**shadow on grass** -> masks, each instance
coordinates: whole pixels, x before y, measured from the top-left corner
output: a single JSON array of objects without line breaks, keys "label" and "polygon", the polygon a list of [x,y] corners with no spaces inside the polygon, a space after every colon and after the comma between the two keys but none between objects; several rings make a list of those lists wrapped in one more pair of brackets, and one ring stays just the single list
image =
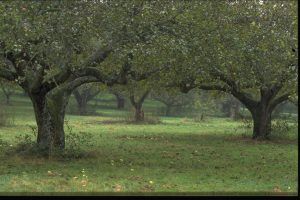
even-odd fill
[{"label": "shadow on grass", "polygon": [[146,121],[148,120],[139,122],[123,119],[119,119],[117,120],[105,120],[97,121],[87,122],[87,124],[100,124],[111,125],[109,124],[113,125],[118,124],[122,125],[122,124],[139,125],[151,125],[162,124],[166,124],[165,122],[157,121]]},{"label": "shadow on grass", "polygon": [[[112,145],[106,145],[102,144],[95,148],[91,149],[85,149],[84,151],[76,152],[76,156],[74,156],[74,152],[68,152],[54,156],[49,157],[45,160],[49,160],[61,162],[71,162],[84,160],[84,162],[96,162],[110,164],[111,160],[115,160],[115,166],[124,166],[133,163],[142,167],[152,168],[173,169],[178,169],[182,170],[188,168],[210,167],[205,162],[212,158],[216,160],[221,159],[222,160],[224,156],[229,160],[234,160],[235,156],[228,153],[232,150],[237,150],[241,148],[245,145],[248,147],[252,145],[253,149],[259,145],[270,145],[274,144],[280,146],[293,145],[297,145],[297,140],[288,138],[282,139],[275,138],[267,141],[260,141],[254,140],[249,136],[218,134],[204,134],[200,135],[194,134],[179,135],[175,136],[171,135],[147,135],[124,135],[113,137],[119,141]],[[30,160],[41,159],[45,159],[46,158],[39,155],[35,148],[25,148],[21,149],[8,147],[11,151],[3,153],[7,155],[3,159],[9,159],[14,157],[18,157],[23,160],[22,162],[30,163]],[[185,163],[187,161],[180,161],[186,159],[188,154],[203,161],[197,164],[193,162]],[[223,168],[222,166],[213,162],[215,168]],[[118,163],[119,158],[124,158],[124,161]],[[165,162],[159,163],[156,161],[161,159]],[[200,152],[195,152],[195,147]],[[226,154],[224,151],[226,147]],[[253,155],[248,156],[253,157]]]},{"label": "shadow on grass", "polygon": [[224,133],[225,134],[187,134],[174,136],[170,135],[148,135],[150,134],[144,135],[135,136],[129,135],[123,135],[115,137],[116,139],[127,140],[134,140],[143,141],[141,140],[150,141],[166,141],[172,143],[190,143],[205,144],[213,142],[223,142],[236,143],[250,145],[259,145],[270,144],[287,145],[285,144],[292,145],[297,145],[299,141],[295,138],[272,137],[271,139],[267,140],[254,140],[250,135],[244,136],[246,135],[236,135],[228,134],[228,135]]},{"label": "shadow on grass", "polygon": [[226,141],[231,142],[238,143],[242,143],[250,145],[265,144],[271,144],[288,145],[297,145],[298,143],[298,139],[296,138],[289,138],[285,137],[271,136],[271,138],[267,140],[256,140],[251,138],[253,137],[249,136],[238,135],[236,136],[227,138]]}]

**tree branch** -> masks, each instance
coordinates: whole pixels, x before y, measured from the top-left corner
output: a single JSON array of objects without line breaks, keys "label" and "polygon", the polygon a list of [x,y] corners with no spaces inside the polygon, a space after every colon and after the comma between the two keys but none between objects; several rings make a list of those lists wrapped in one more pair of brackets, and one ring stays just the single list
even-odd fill
[{"label": "tree branch", "polygon": [[289,100],[289,96],[291,95],[290,93],[286,93],[282,95],[272,101],[270,105],[270,109],[272,110],[279,104],[285,101]]}]

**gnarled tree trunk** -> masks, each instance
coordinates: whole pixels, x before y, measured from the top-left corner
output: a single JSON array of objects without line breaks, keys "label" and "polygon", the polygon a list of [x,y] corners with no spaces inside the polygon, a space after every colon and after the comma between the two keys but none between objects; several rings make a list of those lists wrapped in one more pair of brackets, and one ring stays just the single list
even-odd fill
[{"label": "gnarled tree trunk", "polygon": [[116,95],[117,104],[117,108],[120,109],[124,109],[125,105],[125,98],[121,95],[117,93],[114,93],[115,97]]},{"label": "gnarled tree trunk", "polygon": [[77,105],[79,112],[80,115],[87,115],[87,107],[88,101],[87,94],[82,93],[82,95],[78,89],[73,91],[74,96],[77,103]]},{"label": "gnarled tree trunk", "polygon": [[240,102],[244,104],[251,113],[253,121],[253,133],[252,138],[255,139],[269,139],[269,137],[271,133],[271,116],[273,111],[276,107],[277,105],[286,100],[287,100],[289,95],[287,94],[282,95],[276,98],[276,94],[278,93],[279,89],[278,90],[275,86],[270,89],[261,89],[261,97],[259,101],[256,101],[251,99],[244,94],[234,91],[233,94],[236,98],[240,100]]},{"label": "gnarled tree trunk", "polygon": [[97,96],[100,92],[100,90],[96,87],[91,86],[93,85],[84,85],[79,88],[74,90],[73,92],[75,99],[76,100],[80,116],[81,115],[87,115],[88,113],[88,109],[87,111],[88,106],[88,102],[90,101]]},{"label": "gnarled tree trunk", "polygon": [[240,103],[235,100],[235,102],[233,102],[233,103],[230,107],[230,116],[228,116],[232,119],[237,120],[239,117],[240,107]]},{"label": "gnarled tree trunk", "polygon": [[134,106],[135,110],[135,121],[139,122],[144,121],[144,113],[142,109],[142,106],[146,98],[150,92],[150,90],[147,90],[141,97],[138,101],[136,101],[134,95],[131,95],[130,98],[131,104]]},{"label": "gnarled tree trunk", "polygon": [[46,94],[45,93],[31,94],[29,95],[33,103],[36,120],[38,128],[37,142],[39,147],[44,150],[49,150],[53,148],[60,149],[64,149],[65,145],[64,120],[65,115],[65,111],[71,92],[55,91],[57,92],[53,92]]},{"label": "gnarled tree trunk", "polygon": [[135,121],[140,122],[140,121],[144,121],[144,113],[142,109],[142,104],[137,104],[135,107]]},{"label": "gnarled tree trunk", "polygon": [[86,115],[87,113],[87,103],[88,103],[86,98],[76,95],[75,91],[73,94],[74,94],[77,104],[77,105],[79,112],[80,115]]},{"label": "gnarled tree trunk", "polygon": [[253,121],[253,139],[268,139],[271,132],[271,118],[272,110],[266,105],[259,104],[257,107],[253,108],[250,110],[252,115]]}]

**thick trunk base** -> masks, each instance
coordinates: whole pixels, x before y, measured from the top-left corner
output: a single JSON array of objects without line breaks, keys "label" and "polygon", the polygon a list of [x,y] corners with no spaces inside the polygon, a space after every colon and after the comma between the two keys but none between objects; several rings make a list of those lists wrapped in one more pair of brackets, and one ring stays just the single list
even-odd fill
[{"label": "thick trunk base", "polygon": [[267,109],[264,107],[258,107],[251,112],[252,114],[254,126],[253,127],[253,134],[252,138],[255,139],[260,139],[264,140],[265,139],[269,139],[271,132],[271,112]]},{"label": "thick trunk base", "polygon": [[53,150],[63,150],[65,147],[64,119],[65,115],[65,110],[69,99],[70,93],[57,92],[56,93],[46,94],[41,93],[39,94],[30,94],[31,99],[33,103],[38,129],[37,142],[38,146],[41,150],[49,153]]},{"label": "thick trunk base", "polygon": [[136,122],[140,122],[144,121],[144,112],[140,109],[136,109],[135,114],[135,120]]}]

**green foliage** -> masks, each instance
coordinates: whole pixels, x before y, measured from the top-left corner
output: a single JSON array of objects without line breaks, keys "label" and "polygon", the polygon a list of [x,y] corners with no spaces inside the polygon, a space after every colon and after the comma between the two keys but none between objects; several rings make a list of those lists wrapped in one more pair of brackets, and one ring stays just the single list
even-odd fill
[{"label": "green foliage", "polygon": [[93,147],[93,135],[87,132],[77,132],[79,133],[73,132],[71,125],[70,127],[68,120],[67,122],[66,120],[67,132],[65,138],[66,136],[66,147],[64,151],[60,156],[61,156],[64,158],[83,158],[87,156],[87,152],[85,151],[85,147]]},{"label": "green foliage", "polygon": [[35,135],[30,134],[26,134],[24,135],[17,135],[15,139],[16,143],[14,151],[19,154],[24,155],[24,154],[27,155],[31,154],[34,155],[34,154],[41,155],[39,152],[39,150],[35,143],[34,138]]},{"label": "green foliage", "polygon": [[282,137],[282,136],[290,134],[292,132],[298,133],[295,131],[298,130],[298,124],[297,119],[292,120],[292,121],[286,118],[284,120],[284,118],[282,119],[277,119],[273,120],[272,127],[272,135],[273,133],[275,137],[277,136]]}]

